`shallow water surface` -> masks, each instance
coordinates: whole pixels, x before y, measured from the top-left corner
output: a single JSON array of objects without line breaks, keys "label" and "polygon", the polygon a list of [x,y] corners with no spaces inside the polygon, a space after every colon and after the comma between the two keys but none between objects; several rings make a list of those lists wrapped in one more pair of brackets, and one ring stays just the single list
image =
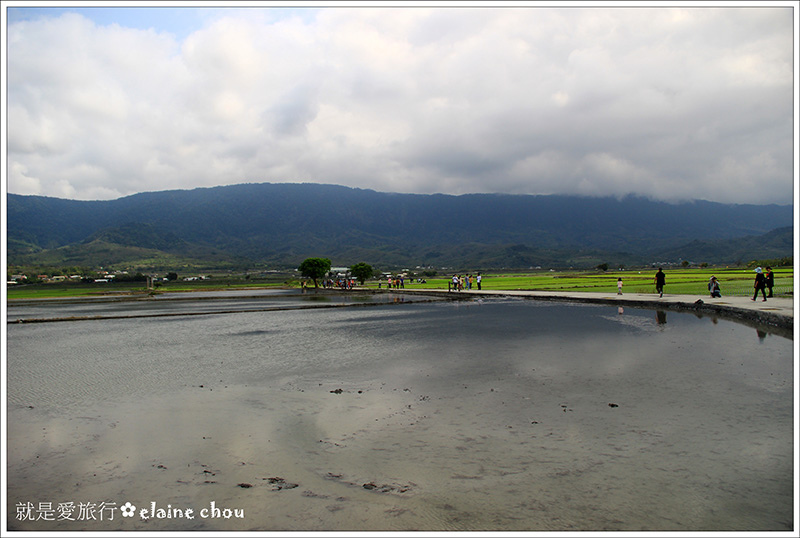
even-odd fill
[{"label": "shallow water surface", "polygon": [[[793,521],[793,360],[791,340],[727,321],[684,314],[522,300],[486,300],[314,309],[8,325],[8,508],[11,527],[28,530],[510,530],[791,530]],[[14,515],[41,515],[40,505],[87,501],[200,510],[211,506],[243,510],[243,517],[129,517],[109,508],[115,519],[32,520]],[[186,302],[186,312],[205,307]]]}]

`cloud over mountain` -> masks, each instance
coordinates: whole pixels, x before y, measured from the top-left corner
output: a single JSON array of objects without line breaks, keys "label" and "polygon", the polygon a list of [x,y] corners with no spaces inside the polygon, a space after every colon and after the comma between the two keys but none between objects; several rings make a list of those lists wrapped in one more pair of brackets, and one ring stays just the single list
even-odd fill
[{"label": "cloud over mountain", "polygon": [[98,23],[79,13],[12,21],[8,27],[8,192],[82,199],[109,199],[137,192],[261,181],[330,183],[395,192],[434,193],[494,192],[539,194],[642,195],[664,200],[704,199],[727,203],[788,203],[793,193],[793,24],[791,8],[529,8],[409,8],[359,7],[311,10],[249,9],[217,10],[184,36],[138,22]]}]

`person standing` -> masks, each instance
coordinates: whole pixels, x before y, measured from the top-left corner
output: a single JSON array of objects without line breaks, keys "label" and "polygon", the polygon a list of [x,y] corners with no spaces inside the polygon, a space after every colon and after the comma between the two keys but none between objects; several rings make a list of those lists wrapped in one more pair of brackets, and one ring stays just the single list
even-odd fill
[{"label": "person standing", "polygon": [[750,300],[755,301],[760,290],[763,296],[763,301],[767,301],[766,290],[765,292],[766,284],[766,279],[760,266],[755,269],[756,275],[754,285],[755,292],[753,298]]},{"label": "person standing", "polygon": [[476,279],[477,287],[478,290],[481,290],[481,281],[482,279],[480,271],[477,275]]},{"label": "person standing", "polygon": [[621,277],[617,280],[618,295],[622,295],[622,289],[623,283]]},{"label": "person standing", "polygon": [[766,287],[768,291],[767,297],[772,298],[773,296],[774,276],[771,267],[767,265],[766,269],[765,280]]},{"label": "person standing", "polygon": [[665,283],[665,275],[660,267],[659,268],[654,278],[656,288],[656,292],[659,293],[659,297],[663,297],[663,290]]}]

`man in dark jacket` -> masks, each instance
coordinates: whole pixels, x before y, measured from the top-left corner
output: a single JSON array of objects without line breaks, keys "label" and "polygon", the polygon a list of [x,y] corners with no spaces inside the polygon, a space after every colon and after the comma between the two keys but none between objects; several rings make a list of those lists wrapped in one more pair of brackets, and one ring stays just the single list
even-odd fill
[{"label": "man in dark jacket", "polygon": [[657,293],[659,293],[659,297],[663,297],[663,289],[665,282],[665,275],[662,270],[662,268],[659,268],[656,274],[654,279]]},{"label": "man in dark jacket", "polygon": [[767,297],[773,297],[774,276],[771,267],[767,266],[766,269],[765,279],[766,283],[766,287],[768,291]]}]

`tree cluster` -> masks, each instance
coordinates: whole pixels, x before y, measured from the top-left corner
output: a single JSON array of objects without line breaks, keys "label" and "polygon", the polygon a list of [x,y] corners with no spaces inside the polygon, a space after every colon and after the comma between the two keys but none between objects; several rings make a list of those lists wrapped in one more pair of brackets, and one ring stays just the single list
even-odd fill
[{"label": "tree cluster", "polygon": [[761,267],[780,267],[793,266],[793,256],[770,259],[754,260],[750,261],[747,265],[748,268]]},{"label": "tree cluster", "polygon": [[[314,287],[318,288],[318,280],[323,278],[330,272],[331,266],[331,262],[329,258],[308,258],[303,261],[298,268],[303,277],[310,278],[314,281]],[[349,273],[363,285],[365,281],[373,276],[375,272],[371,265],[364,262],[359,262],[349,268]]]},{"label": "tree cluster", "polygon": [[298,269],[304,277],[311,278],[314,282],[314,287],[318,288],[318,279],[322,279],[331,270],[331,261],[327,258],[306,258],[300,265]]}]

